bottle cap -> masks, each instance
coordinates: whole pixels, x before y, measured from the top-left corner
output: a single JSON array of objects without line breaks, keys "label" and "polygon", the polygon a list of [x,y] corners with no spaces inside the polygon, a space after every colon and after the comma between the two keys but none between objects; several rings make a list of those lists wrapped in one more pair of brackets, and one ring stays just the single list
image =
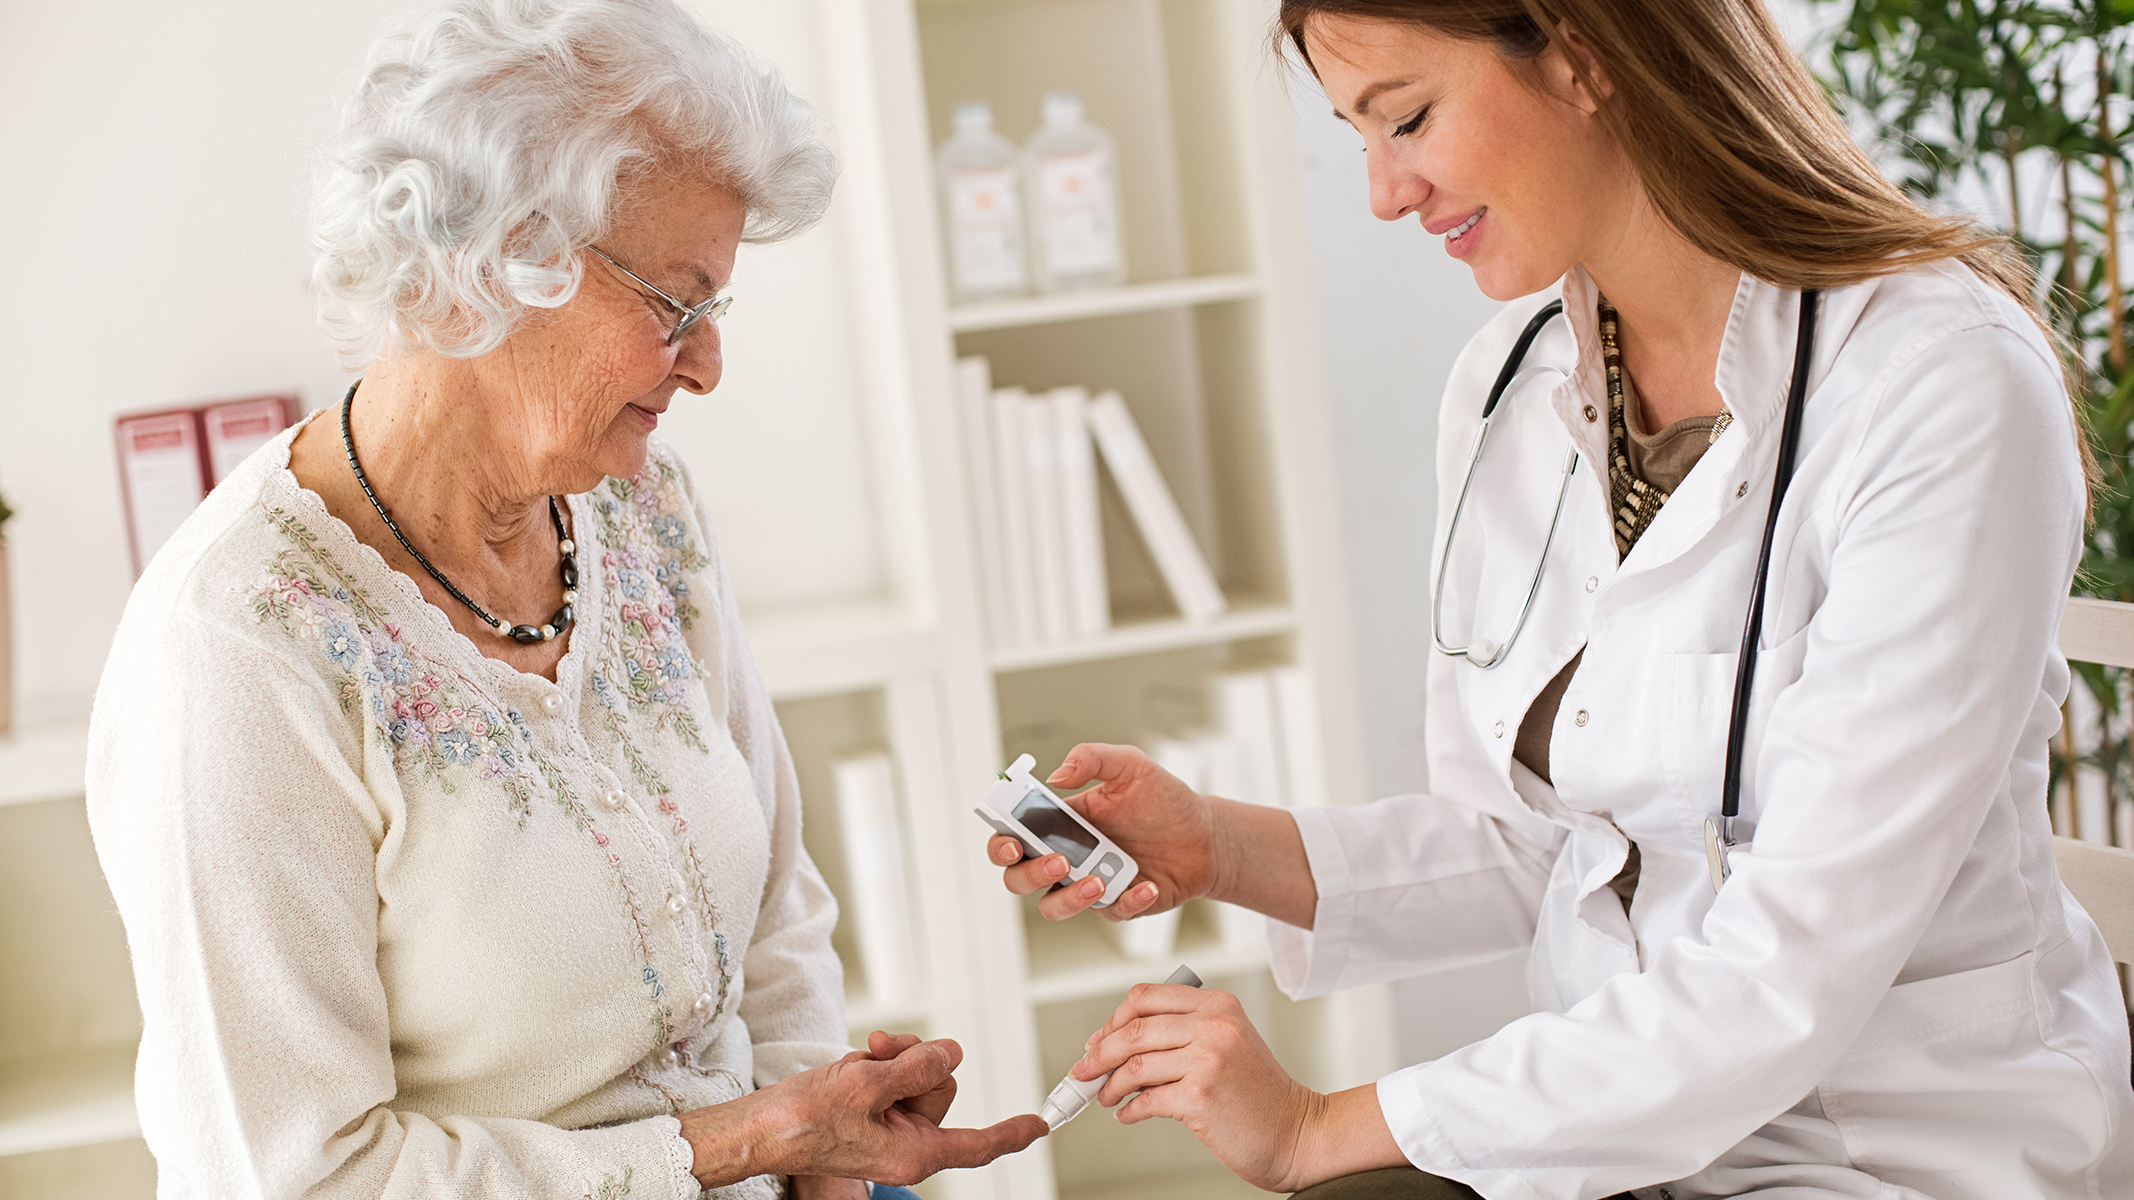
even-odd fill
[{"label": "bottle cap", "polygon": [[1083,118],[1083,105],[1078,93],[1070,90],[1047,92],[1043,99],[1043,118],[1046,125],[1052,127],[1070,126],[1081,122]]},{"label": "bottle cap", "polygon": [[959,101],[954,110],[954,125],[957,136],[966,136],[988,133],[993,129],[993,116],[989,103],[981,99]]}]

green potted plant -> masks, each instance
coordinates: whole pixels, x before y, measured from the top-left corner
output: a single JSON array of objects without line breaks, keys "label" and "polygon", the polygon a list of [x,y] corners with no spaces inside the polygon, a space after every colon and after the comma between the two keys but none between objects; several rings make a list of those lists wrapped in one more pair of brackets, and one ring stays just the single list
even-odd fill
[{"label": "green potted plant", "polygon": [[[2000,197],[1994,219],[2038,269],[2043,297],[2068,355],[2070,379],[2097,464],[2094,511],[2074,594],[2134,603],[2134,370],[2130,370],[2126,293],[2120,259],[2123,185],[2129,176],[2125,137],[2130,121],[2128,39],[2134,27],[2134,0],[1814,0],[1818,6],[1845,8],[1828,46],[1826,85],[1840,105],[1878,140],[1903,185],[1933,205],[1960,195]],[[2080,753],[2069,721],[2054,752],[2055,793],[2072,766],[2093,766],[2104,784],[2107,821],[2134,788],[2134,763],[2129,762],[2128,671],[2091,664],[2074,664],[2095,703],[2097,718]],[[2050,173],[2061,236],[2046,241],[2036,213],[2025,213],[2022,185]]]}]

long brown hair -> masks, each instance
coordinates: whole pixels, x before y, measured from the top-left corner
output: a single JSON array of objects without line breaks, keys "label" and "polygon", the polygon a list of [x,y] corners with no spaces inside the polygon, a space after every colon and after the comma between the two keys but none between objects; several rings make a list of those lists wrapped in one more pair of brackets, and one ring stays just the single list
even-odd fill
[{"label": "long brown hair", "polygon": [[[1508,62],[1530,62],[1549,49],[1558,31],[1571,30],[1584,54],[1565,53],[1567,63],[1600,104],[1599,115],[1625,153],[1659,212],[1698,249],[1767,283],[1789,289],[1830,288],[1954,257],[2020,303],[2054,344],[2060,343],[2039,306],[2032,271],[2003,237],[1964,219],[1929,213],[1887,179],[1861,149],[1757,0],[1281,0],[1276,35],[1312,66],[1305,31],[1313,17],[1342,16],[1419,26],[1453,38],[1490,42]],[[2077,439],[2086,477],[2096,473],[2077,411]],[[1607,92],[1592,77],[1591,66],[1607,79]]]}]

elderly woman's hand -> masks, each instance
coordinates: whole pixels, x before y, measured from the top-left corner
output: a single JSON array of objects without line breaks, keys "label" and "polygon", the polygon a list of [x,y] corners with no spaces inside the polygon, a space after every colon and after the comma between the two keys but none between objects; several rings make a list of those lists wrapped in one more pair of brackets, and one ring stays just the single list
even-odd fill
[{"label": "elderly woman's hand", "polygon": [[955,1094],[953,1072],[963,1056],[959,1045],[948,1039],[926,1042],[879,1033],[870,1038],[870,1049],[727,1103],[683,1113],[681,1132],[695,1153],[693,1172],[703,1187],[716,1187],[756,1175],[822,1176],[900,1185],[915,1183],[943,1169],[976,1167],[1023,1148],[1047,1132],[1044,1122],[1031,1113],[982,1129],[944,1129],[939,1126]]}]

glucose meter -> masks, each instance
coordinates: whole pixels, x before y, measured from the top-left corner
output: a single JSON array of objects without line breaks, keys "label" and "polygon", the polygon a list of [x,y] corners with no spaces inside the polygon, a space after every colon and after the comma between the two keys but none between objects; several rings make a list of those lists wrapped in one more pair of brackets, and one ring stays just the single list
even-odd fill
[{"label": "glucose meter", "polygon": [[1104,881],[1105,891],[1092,907],[1105,907],[1116,901],[1137,876],[1135,861],[1031,774],[1035,759],[1026,753],[1018,757],[973,811],[997,832],[1017,839],[1028,859],[1061,852],[1070,867],[1065,882],[1076,882],[1093,875]]}]

